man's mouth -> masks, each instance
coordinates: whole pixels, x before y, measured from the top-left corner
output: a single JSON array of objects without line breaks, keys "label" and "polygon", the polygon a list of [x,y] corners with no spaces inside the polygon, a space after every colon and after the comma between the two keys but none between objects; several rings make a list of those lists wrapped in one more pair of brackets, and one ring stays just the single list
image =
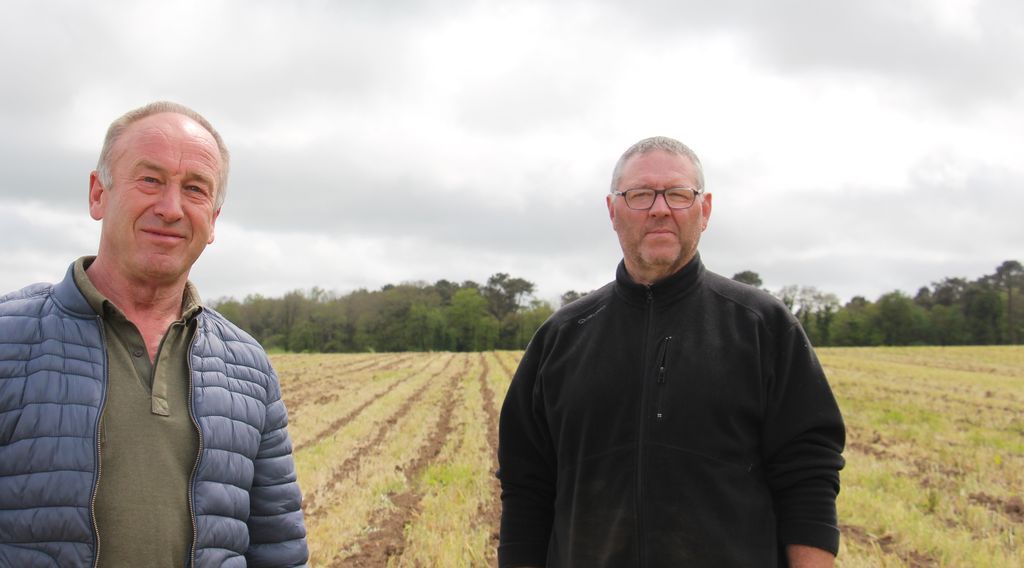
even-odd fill
[{"label": "man's mouth", "polygon": [[143,229],[143,233],[156,240],[171,243],[176,243],[185,238],[185,236],[177,233],[163,230]]}]

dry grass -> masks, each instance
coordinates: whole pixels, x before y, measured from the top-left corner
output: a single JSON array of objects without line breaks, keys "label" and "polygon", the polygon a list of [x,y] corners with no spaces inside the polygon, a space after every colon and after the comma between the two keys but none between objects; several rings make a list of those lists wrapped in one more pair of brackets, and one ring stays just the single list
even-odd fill
[{"label": "dry grass", "polygon": [[822,349],[818,351],[844,412],[848,427],[847,466],[843,473],[839,507],[844,536],[839,566],[1024,566],[1024,550],[1020,542],[1024,511],[1024,378],[1024,348],[957,348],[845,349]]},{"label": "dry grass", "polygon": [[[496,416],[521,352],[460,354],[275,355],[271,358],[280,376],[289,410],[314,566],[494,566],[499,488],[495,478]],[[818,350],[848,424],[847,460],[839,506],[843,536],[838,565],[845,568],[916,566],[1023,566],[1024,486],[1024,347],[968,347],[964,348],[859,348]]]}]

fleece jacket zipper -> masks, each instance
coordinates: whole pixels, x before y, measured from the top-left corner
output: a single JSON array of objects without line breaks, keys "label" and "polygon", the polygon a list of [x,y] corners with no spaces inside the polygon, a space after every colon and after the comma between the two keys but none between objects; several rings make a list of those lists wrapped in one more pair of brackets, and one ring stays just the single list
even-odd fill
[{"label": "fleece jacket zipper", "polygon": [[646,320],[644,340],[642,345],[640,374],[641,380],[640,406],[638,410],[636,472],[635,502],[636,520],[636,538],[638,559],[637,566],[643,566],[645,557],[644,522],[644,509],[643,504],[644,494],[645,472],[644,464],[645,458],[645,434],[648,408],[647,399],[647,382],[648,365],[646,359],[647,348],[652,334],[654,308],[653,303],[653,293],[649,286],[646,291]]}]

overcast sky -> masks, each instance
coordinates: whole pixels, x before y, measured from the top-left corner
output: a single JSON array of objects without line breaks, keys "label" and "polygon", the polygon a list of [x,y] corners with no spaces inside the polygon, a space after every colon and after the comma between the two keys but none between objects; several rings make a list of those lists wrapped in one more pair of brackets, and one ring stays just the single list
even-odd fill
[{"label": "overcast sky", "polygon": [[539,298],[553,300],[566,290],[591,290],[610,280],[621,254],[604,205],[612,166],[625,147],[646,136],[667,135],[689,144],[702,158],[715,209],[700,246],[707,267],[724,275],[756,270],[770,290],[793,284],[872,299],[895,288],[909,292],[947,276],[979,277],[1007,259],[1024,260],[1024,3],[1017,0],[699,1],[330,1],[62,2],[17,0],[4,4],[4,32],[0,37],[0,240],[0,292],[62,277],[71,259],[95,252],[100,226],[87,215],[87,186],[108,124],[124,112],[154,100],[170,99],[195,108],[217,126],[233,154],[229,191],[214,241],[191,272],[204,298],[270,296],[315,286],[341,293],[406,281],[477,280],[501,271],[536,283]]}]

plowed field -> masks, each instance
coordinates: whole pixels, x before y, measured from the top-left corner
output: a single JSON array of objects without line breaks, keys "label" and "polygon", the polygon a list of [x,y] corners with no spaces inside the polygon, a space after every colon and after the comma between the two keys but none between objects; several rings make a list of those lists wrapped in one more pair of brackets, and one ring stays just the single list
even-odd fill
[{"label": "plowed field", "polygon": [[[499,511],[498,484],[494,476],[498,410],[521,353],[417,353],[273,356],[288,407],[313,566],[494,566]],[[823,349],[818,350],[848,423],[848,440],[839,509],[843,537],[838,565],[847,567],[908,566],[1024,566],[1024,348],[971,348]]]}]

